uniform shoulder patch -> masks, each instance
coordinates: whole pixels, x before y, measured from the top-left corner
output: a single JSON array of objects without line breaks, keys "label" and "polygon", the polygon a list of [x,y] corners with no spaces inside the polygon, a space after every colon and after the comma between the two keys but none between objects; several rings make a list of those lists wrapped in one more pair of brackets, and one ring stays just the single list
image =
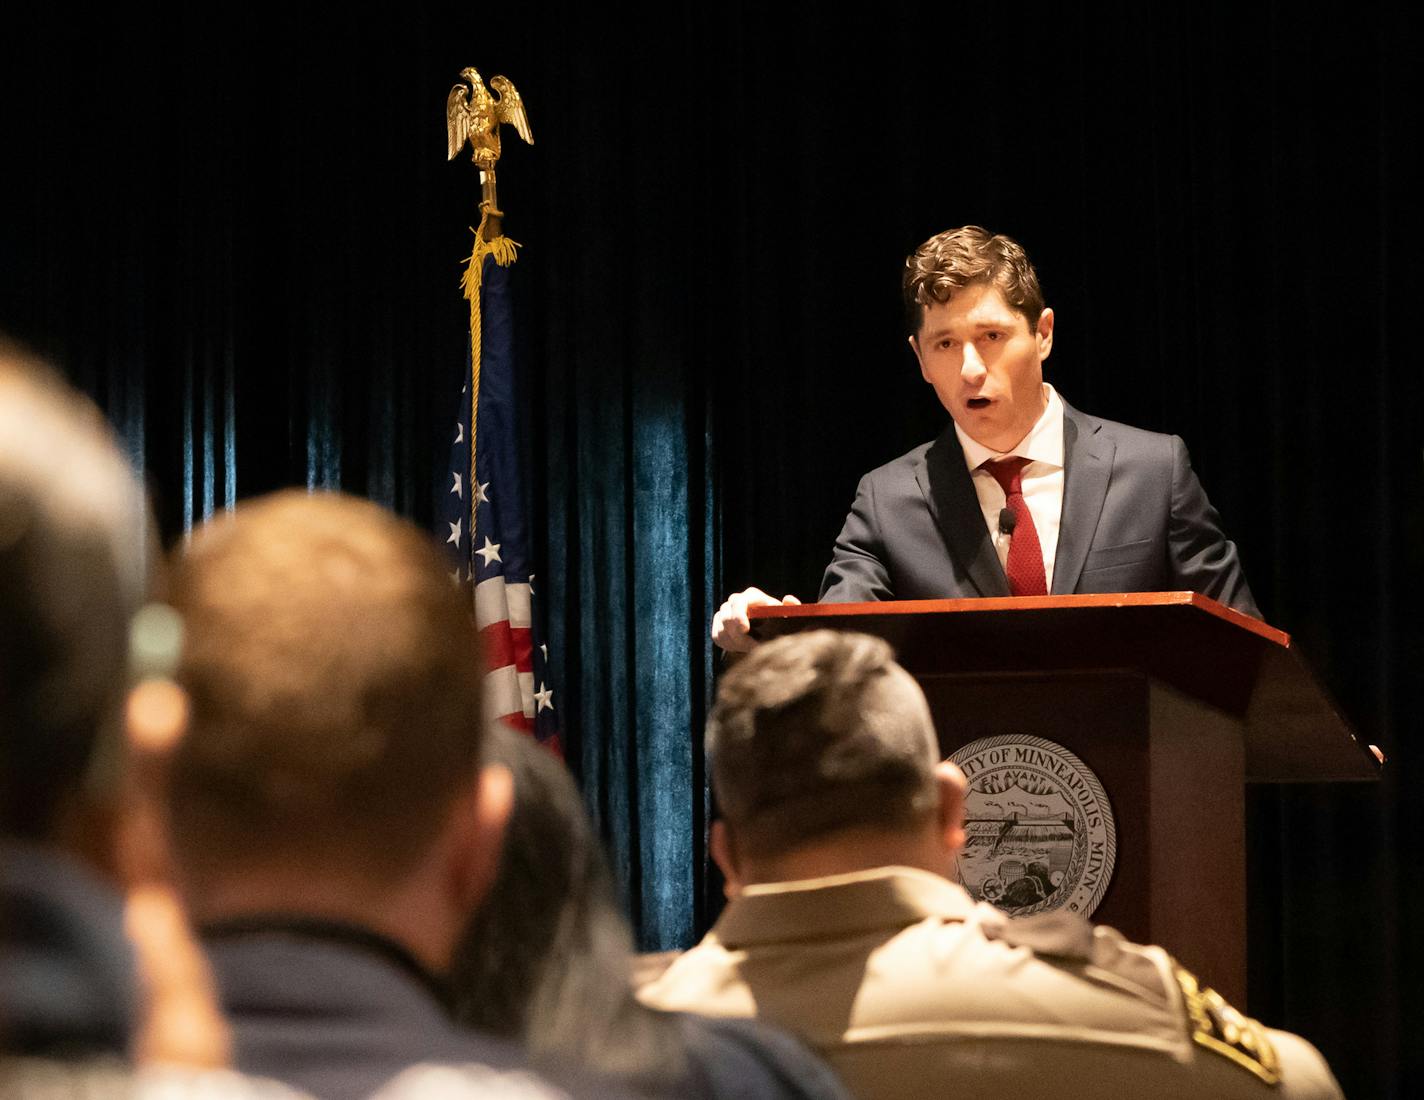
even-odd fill
[{"label": "uniform shoulder patch", "polygon": [[1267,1085],[1274,1086],[1280,1084],[1280,1062],[1264,1026],[1236,1010],[1213,989],[1201,986],[1197,977],[1174,961],[1173,971],[1181,990],[1193,1041],[1199,1046],[1225,1057],[1254,1075]]}]

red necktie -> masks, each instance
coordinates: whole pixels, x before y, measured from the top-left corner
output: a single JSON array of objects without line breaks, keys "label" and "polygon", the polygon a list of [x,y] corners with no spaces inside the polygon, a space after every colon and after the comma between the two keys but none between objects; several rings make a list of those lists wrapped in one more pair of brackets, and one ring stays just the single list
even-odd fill
[{"label": "red necktie", "polygon": [[1022,492],[1022,470],[1031,460],[1021,457],[1013,457],[1001,460],[987,462],[982,465],[995,477],[1006,495],[1006,504],[1016,519],[1010,538],[1006,572],[1013,596],[1047,595],[1044,565],[1038,535],[1028,506]]}]

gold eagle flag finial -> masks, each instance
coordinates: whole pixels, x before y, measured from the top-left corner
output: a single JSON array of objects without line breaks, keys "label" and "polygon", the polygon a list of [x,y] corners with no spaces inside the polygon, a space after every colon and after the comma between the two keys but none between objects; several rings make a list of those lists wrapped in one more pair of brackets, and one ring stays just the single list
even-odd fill
[{"label": "gold eagle flag finial", "polygon": [[469,84],[458,83],[452,87],[446,102],[447,136],[447,160],[453,160],[467,144],[471,147],[471,158],[480,170],[483,195],[481,206],[486,239],[499,236],[501,213],[498,207],[495,179],[495,166],[501,154],[500,124],[510,124],[526,143],[533,145],[532,132],[522,99],[512,83],[506,77],[497,75],[490,80],[488,89],[477,70],[468,66],[458,75]]},{"label": "gold eagle flag finial", "polygon": [[[523,101],[513,84],[504,75],[491,78],[488,89],[477,70],[468,66],[459,74],[464,83],[456,83],[446,100],[447,161],[454,159],[468,142],[472,149],[472,160],[479,169],[482,188],[479,228],[472,227],[474,242],[462,279],[463,293],[469,304],[471,369],[470,393],[470,485],[476,483],[478,408],[482,354],[482,286],[485,257],[490,257],[498,266],[507,267],[517,259],[518,243],[504,236],[495,183],[495,166],[501,154],[499,126],[509,123],[526,143],[533,145],[532,133]],[[470,495],[469,539],[473,545],[478,496],[473,491]]]}]

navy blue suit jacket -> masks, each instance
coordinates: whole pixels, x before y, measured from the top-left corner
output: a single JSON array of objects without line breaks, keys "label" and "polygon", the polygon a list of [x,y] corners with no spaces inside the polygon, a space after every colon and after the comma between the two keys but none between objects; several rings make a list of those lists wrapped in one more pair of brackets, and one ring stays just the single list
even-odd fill
[{"label": "navy blue suit jacket", "polygon": [[401,948],[369,932],[295,918],[265,922],[240,922],[207,930],[205,938],[223,1006],[233,1030],[236,1069],[274,1079],[324,1100],[364,1100],[414,1066],[469,1068],[479,1077],[502,1075],[507,1095],[537,1098],[564,1095],[575,1098],[626,1097],[622,1089],[558,1076],[551,1085],[529,1068],[528,1056],[512,1044],[459,1027],[446,1012],[438,986]]},{"label": "navy blue suit jacket", "polygon": [[[1183,440],[1082,414],[1064,402],[1065,479],[1061,521],[1051,594],[1192,590],[1259,618],[1234,544],[1223,535],[1219,517],[1194,474]],[[1010,588],[987,528],[952,422],[938,438],[864,476],[821,584],[820,602],[1009,596]]]}]

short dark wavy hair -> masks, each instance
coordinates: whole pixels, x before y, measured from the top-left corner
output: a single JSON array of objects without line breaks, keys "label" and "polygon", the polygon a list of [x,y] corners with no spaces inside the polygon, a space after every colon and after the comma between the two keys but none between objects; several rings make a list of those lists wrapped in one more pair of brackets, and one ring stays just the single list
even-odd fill
[{"label": "short dark wavy hair", "polygon": [[968,225],[936,234],[922,244],[906,259],[903,280],[903,291],[907,328],[912,335],[920,330],[926,307],[949,300],[952,295],[967,285],[987,283],[998,288],[1009,305],[1027,319],[1030,331],[1035,329],[1044,308],[1044,300],[1036,272],[1024,249],[1017,241],[1003,234],[991,234],[980,226]]}]

